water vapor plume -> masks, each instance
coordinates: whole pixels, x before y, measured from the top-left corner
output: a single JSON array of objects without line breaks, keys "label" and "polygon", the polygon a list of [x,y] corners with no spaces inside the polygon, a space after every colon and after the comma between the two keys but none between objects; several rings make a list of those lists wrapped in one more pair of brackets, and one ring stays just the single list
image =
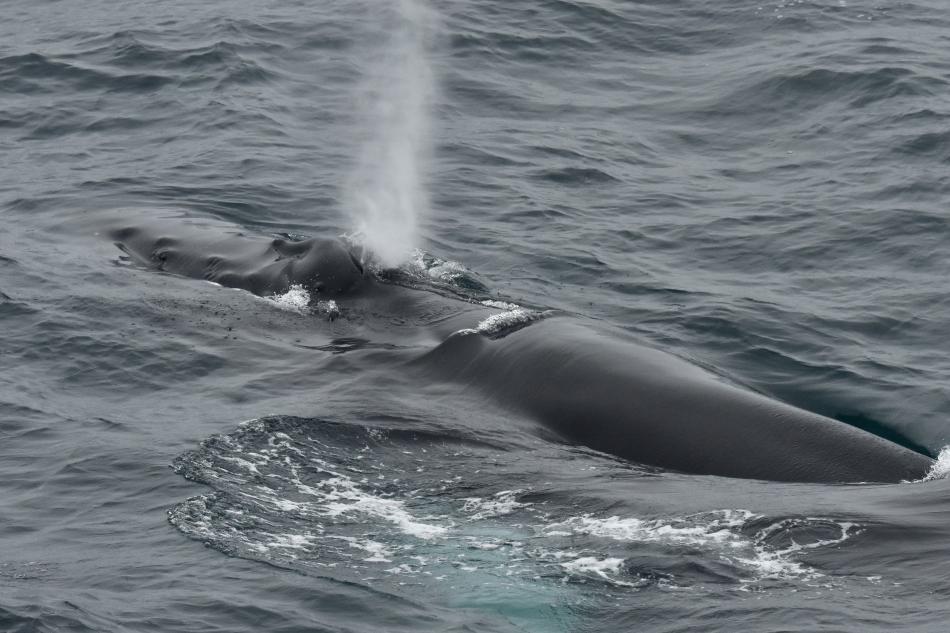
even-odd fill
[{"label": "water vapor plume", "polygon": [[430,153],[430,122],[435,83],[430,59],[437,22],[435,13],[424,0],[369,0],[366,13],[373,22],[371,32],[377,35],[381,42],[368,42],[373,54],[361,94],[359,113],[367,135],[346,192],[346,204],[358,241],[375,256],[382,267],[395,267],[404,262],[416,245],[419,221],[428,211],[425,170]]}]

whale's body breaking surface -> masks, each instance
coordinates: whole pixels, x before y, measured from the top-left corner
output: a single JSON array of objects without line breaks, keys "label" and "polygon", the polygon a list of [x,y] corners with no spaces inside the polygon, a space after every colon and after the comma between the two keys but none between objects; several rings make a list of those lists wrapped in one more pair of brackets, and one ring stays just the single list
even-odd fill
[{"label": "whale's body breaking surface", "polygon": [[167,221],[157,221],[150,224],[112,228],[106,232],[122,250],[141,263],[163,271],[206,280],[226,286],[245,289],[259,295],[284,293],[293,285],[301,285],[320,293],[333,295],[353,290],[364,277],[363,266],[340,240],[315,238],[298,241],[283,239],[249,238],[240,233],[225,235],[196,231],[191,235],[178,235],[184,225],[175,226]]},{"label": "whale's body breaking surface", "polygon": [[340,240],[330,239],[288,240],[217,234],[183,221],[161,221],[109,228],[105,233],[134,260],[159,270],[245,289],[261,296],[285,292],[293,285],[303,286],[317,297],[330,296],[382,305],[375,312],[424,310],[426,318],[404,313],[399,318],[427,325],[433,342],[426,351],[411,358],[393,352],[393,367],[410,365],[417,375],[474,390],[495,403],[523,414],[566,439],[637,463],[690,473],[780,481],[844,483],[905,481],[923,478],[934,464],[930,458],[860,429],[732,385],[712,373],[669,354],[636,343],[625,334],[588,328],[569,317],[538,319],[503,336],[489,336],[467,326],[493,313],[488,308],[424,289],[393,286],[376,279]]},{"label": "whale's body breaking surface", "polygon": [[435,369],[432,375],[478,385],[497,400],[522,411],[571,440],[632,461],[691,473],[792,482],[897,482],[922,478],[933,465],[929,458],[863,430],[732,385],[711,373],[679,358],[625,339],[621,334],[606,335],[565,319],[542,320],[498,340],[480,336],[452,337],[427,356],[426,364]]}]

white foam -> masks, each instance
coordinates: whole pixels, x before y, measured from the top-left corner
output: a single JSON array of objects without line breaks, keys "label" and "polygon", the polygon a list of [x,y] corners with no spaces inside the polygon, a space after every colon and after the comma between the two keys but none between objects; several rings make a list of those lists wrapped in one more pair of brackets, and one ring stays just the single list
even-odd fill
[{"label": "white foam", "polygon": [[335,476],[322,482],[319,489],[296,481],[298,490],[318,498],[318,505],[323,516],[333,518],[345,514],[360,514],[386,521],[394,525],[403,533],[420,539],[428,540],[444,535],[449,529],[445,527],[418,521],[405,507],[404,503],[398,500],[379,497],[360,489],[354,481],[343,475],[334,472]]},{"label": "white foam", "polygon": [[525,491],[520,490],[507,490],[496,493],[489,499],[484,499],[477,497],[464,498],[463,511],[470,513],[473,520],[477,520],[509,514],[517,509],[531,505],[524,503],[519,503],[515,497]]},{"label": "white foam", "polygon": [[[586,577],[593,576],[616,586],[634,588],[642,588],[645,583],[641,580],[637,582],[632,582],[621,580],[615,576],[622,575],[624,559],[609,557],[601,559],[594,556],[583,556],[571,561],[560,563],[561,567],[570,575]],[[567,582],[567,577],[562,580]]]},{"label": "white foam", "polygon": [[[307,469],[317,468],[329,477],[311,485],[303,483],[300,476],[300,465],[286,457],[286,450],[303,456],[288,434],[278,432],[267,438],[267,447],[249,450],[232,436],[216,436],[215,440],[227,446],[227,451],[217,457],[256,478],[276,476],[264,470],[276,459],[290,468],[289,476],[278,476],[304,495],[304,499],[287,499],[281,490],[262,485],[242,486],[241,496],[258,504],[272,507],[279,511],[301,515],[316,519],[360,515],[392,524],[402,533],[423,540],[430,540],[443,536],[450,528],[418,519],[409,511],[402,500],[381,497],[361,489],[359,484],[322,459],[309,456],[306,462]],[[305,547],[316,538],[311,530],[304,535],[286,534],[269,535],[271,540],[247,544],[255,550],[263,553],[273,549],[297,549]],[[370,555],[364,560],[372,562],[389,562],[393,553],[382,544],[372,540],[338,536],[352,547],[366,551]],[[194,506],[194,516],[209,517],[197,522],[191,520],[192,530],[207,538],[213,536],[208,507]],[[263,432],[265,428],[261,418],[242,422],[241,427],[251,431]],[[211,471],[209,477],[220,479],[223,474]],[[207,503],[197,498],[188,503]],[[317,525],[317,531],[322,533],[323,528]],[[235,535],[240,540],[248,540]]]},{"label": "white foam", "polygon": [[541,313],[520,308],[516,308],[505,312],[491,315],[483,320],[474,328],[467,328],[459,330],[454,334],[460,335],[479,334],[492,335],[509,329],[528,324],[541,318]]},{"label": "white foam", "polygon": [[491,334],[520,325],[529,323],[539,318],[541,314],[531,311],[519,308],[513,310],[490,316],[479,323],[476,329],[482,333]]},{"label": "white foam", "polygon": [[468,543],[468,547],[475,549],[486,551],[494,551],[500,549],[507,544],[496,540],[482,540],[476,537],[465,537]]},{"label": "white foam", "polygon": [[274,538],[265,546],[269,548],[292,549],[302,550],[312,547],[316,538],[313,534],[277,534],[272,537]]},{"label": "white foam", "polygon": [[396,567],[391,568],[383,570],[387,573],[394,574],[403,574],[412,573],[415,571],[410,565],[406,564],[401,564]]},{"label": "white foam", "polygon": [[[854,523],[814,517],[779,521],[759,531],[751,538],[738,530],[752,519],[762,518],[747,510],[729,509],[678,518],[650,520],[614,516],[603,518],[584,515],[549,525],[544,532],[546,536],[566,536],[582,534],[627,542],[685,545],[716,551],[723,560],[752,571],[755,580],[770,578],[796,578],[811,579],[822,576],[820,572],[797,561],[792,557],[800,552],[841,543],[860,531],[860,527]],[[839,536],[802,544],[792,540],[788,546],[778,548],[769,544],[769,537],[803,523],[808,524],[823,523],[834,526],[839,532]]]},{"label": "white foam", "polygon": [[278,295],[277,294],[266,297],[267,299],[283,309],[295,312],[302,313],[306,311],[310,303],[311,299],[310,293],[301,285],[295,283],[285,293]]},{"label": "white foam", "polygon": [[547,526],[545,533],[549,535],[583,534],[623,541],[648,542],[667,542],[680,544],[701,545],[713,543],[730,543],[740,538],[731,528],[738,528],[755,515],[747,510],[724,510],[681,519],[657,520],[645,520],[633,517],[623,518],[616,516],[597,518],[590,515],[583,515]]},{"label": "white foam", "polygon": [[309,314],[313,312],[326,316],[332,320],[341,315],[341,308],[334,299],[312,301],[312,296],[306,288],[298,284],[293,284],[286,293],[270,295],[263,297],[265,301],[282,309],[300,314]]},{"label": "white foam", "polygon": [[950,473],[950,446],[945,446],[939,453],[930,470],[924,477],[914,482],[917,483],[937,480],[947,478]]},{"label": "white foam", "polygon": [[624,558],[608,558],[600,559],[588,556],[578,558],[572,561],[565,562],[560,564],[564,569],[571,573],[593,573],[601,577],[606,578],[608,573],[616,574],[620,572]]},{"label": "white foam", "polygon": [[[527,490],[517,489],[454,499],[446,506],[441,492],[412,486],[409,473],[389,470],[368,445],[362,448],[366,461],[338,463],[332,453],[307,451],[285,432],[269,431],[261,420],[252,420],[241,425],[248,431],[268,432],[264,443],[256,436],[247,447],[242,436],[216,436],[213,443],[214,459],[203,464],[209,479],[221,481],[227,496],[217,500],[212,496],[191,499],[169,514],[174,525],[201,540],[240,545],[244,550],[301,564],[350,566],[365,575],[368,568],[392,574],[447,577],[443,572],[449,565],[455,573],[468,571],[507,577],[576,579],[635,589],[652,584],[677,589],[672,573],[665,579],[641,577],[624,568],[624,557],[650,543],[672,552],[684,547],[737,569],[744,590],[765,579],[810,583],[823,575],[803,561],[802,553],[843,543],[862,529],[855,523],[820,517],[768,518],[745,509],[725,509],[688,515],[648,518],[586,514],[551,522],[547,504],[520,502]],[[251,518],[261,511],[272,519],[250,526],[243,510],[231,511],[229,496],[238,496]],[[434,493],[440,500],[437,510],[420,511],[415,503],[428,507]],[[423,453],[425,449],[399,450],[399,456]],[[369,430],[378,441],[386,438],[384,431]],[[458,476],[444,481],[460,483]],[[515,514],[516,518],[492,520]]]},{"label": "white foam", "polygon": [[337,535],[331,535],[326,538],[333,538],[347,542],[350,547],[363,550],[371,555],[363,559],[365,562],[392,562],[392,558],[394,551],[388,548],[382,543],[368,539],[359,539],[354,537],[350,537]]},{"label": "white foam", "polygon": [[480,303],[487,307],[489,307],[508,311],[512,311],[522,308],[519,305],[502,301],[492,300],[484,300]]},{"label": "white foam", "polygon": [[331,300],[319,300],[316,304],[316,309],[320,314],[324,314],[332,320],[340,315],[341,311],[339,306],[335,300],[329,299]]}]

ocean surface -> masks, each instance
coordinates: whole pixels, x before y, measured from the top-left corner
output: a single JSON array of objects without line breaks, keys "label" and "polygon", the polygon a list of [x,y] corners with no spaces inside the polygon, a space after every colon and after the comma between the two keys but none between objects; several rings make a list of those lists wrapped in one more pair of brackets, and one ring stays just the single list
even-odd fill
[{"label": "ocean surface", "polygon": [[354,207],[361,191],[406,185],[397,227],[412,226],[416,249],[404,269],[478,299],[561,311],[584,323],[619,329],[776,399],[853,424],[935,457],[950,439],[950,12],[938,0],[694,0],[277,1],[0,1],[0,632],[592,631],[946,631],[950,617],[950,483],[945,479],[889,485],[804,485],[685,475],[626,462],[513,423],[509,414],[442,388],[411,385],[384,359],[396,340],[348,339],[345,297],[334,320],[291,295],[269,299],[132,265],[98,230],[91,218],[180,214],[239,227],[249,235],[334,236],[372,230],[394,217],[386,204],[362,215]]}]

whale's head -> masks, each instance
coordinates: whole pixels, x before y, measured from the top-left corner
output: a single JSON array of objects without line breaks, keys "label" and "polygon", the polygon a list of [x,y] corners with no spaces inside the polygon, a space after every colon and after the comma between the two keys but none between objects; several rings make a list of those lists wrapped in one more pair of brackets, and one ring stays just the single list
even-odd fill
[{"label": "whale's head", "polygon": [[299,242],[285,242],[281,245],[275,245],[278,251],[283,251],[287,256],[284,270],[288,284],[299,284],[320,295],[339,295],[355,291],[362,286],[366,278],[363,265],[344,243],[336,239],[313,238]]}]

